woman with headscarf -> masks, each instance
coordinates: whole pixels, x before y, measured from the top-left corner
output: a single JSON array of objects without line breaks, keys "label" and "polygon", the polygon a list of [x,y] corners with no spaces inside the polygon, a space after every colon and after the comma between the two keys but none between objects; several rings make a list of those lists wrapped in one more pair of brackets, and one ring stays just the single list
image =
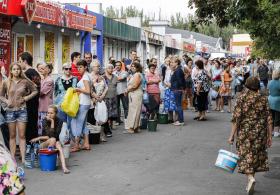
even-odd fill
[{"label": "woman with headscarf", "polygon": [[260,80],[256,77],[251,77],[246,80],[245,88],[237,99],[236,105],[234,109],[232,120],[232,130],[228,142],[232,145],[236,136],[236,145],[237,153],[239,157],[238,166],[239,166],[238,171],[243,174],[246,174],[248,178],[248,184],[246,189],[249,194],[253,194],[256,181],[254,177],[256,172],[263,172],[269,170],[268,163],[268,157],[267,148],[272,145],[272,131],[273,125],[272,117],[269,106],[268,102],[267,97],[263,96],[259,93],[260,87]]}]

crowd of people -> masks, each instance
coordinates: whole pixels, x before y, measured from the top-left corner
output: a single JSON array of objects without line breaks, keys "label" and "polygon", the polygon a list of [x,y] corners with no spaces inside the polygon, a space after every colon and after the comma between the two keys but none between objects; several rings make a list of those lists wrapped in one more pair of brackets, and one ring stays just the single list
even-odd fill
[{"label": "crowd of people", "polygon": [[[225,112],[225,105],[228,105],[227,113],[233,112],[233,129],[229,142],[232,143],[237,130],[237,146],[240,158],[240,172],[247,174],[252,185],[254,172],[267,170],[267,156],[266,149],[267,145],[260,147],[244,145],[244,143],[265,144],[271,145],[271,134],[274,127],[274,136],[279,136],[280,116],[280,99],[279,70],[268,68],[267,61],[259,59],[246,61],[229,58],[211,59],[207,56],[196,56],[192,58],[185,54],[181,57],[174,55],[166,56],[163,64],[159,66],[157,58],[148,59],[146,63],[142,63],[137,56],[137,51],[131,51],[129,59],[116,60],[111,56],[109,62],[103,68],[98,60],[89,53],[84,54],[83,59],[79,52],[71,53],[71,63],[62,64],[63,72],[54,79],[52,75],[53,65],[46,63],[39,63],[33,69],[33,58],[27,51],[21,54],[17,63],[11,64],[8,77],[1,75],[1,83],[0,98],[2,109],[0,116],[0,124],[7,124],[9,131],[9,147],[12,157],[15,158],[16,152],[16,135],[19,139],[19,144],[21,163],[25,164],[26,144],[40,142],[40,148],[54,147],[58,149],[63,172],[70,173],[65,162],[59,135],[62,128],[62,123],[66,123],[70,134],[72,146],[71,152],[78,152],[82,150],[90,150],[88,122],[89,124],[102,126],[101,141],[106,142],[108,137],[112,137],[112,130],[116,124],[124,123],[124,133],[132,134],[140,132],[141,117],[144,111],[149,119],[156,120],[158,112],[167,113],[169,122],[175,126],[185,126],[185,120],[182,103],[187,100],[188,108],[198,113],[193,120],[202,121],[207,121],[207,115],[210,111]],[[75,117],[70,117],[60,108],[68,88],[73,88],[79,97],[79,109]],[[105,102],[107,113],[107,120],[100,123],[95,112],[96,105],[101,102]],[[250,140],[252,136],[246,129],[248,123],[263,128],[257,128],[254,141]],[[253,158],[254,163],[248,163],[247,158]],[[269,97],[260,95],[259,90],[266,96],[269,88]],[[233,99],[237,99],[235,109],[232,103]],[[259,159],[258,164],[254,160]],[[268,131],[265,127],[269,127]]]}]

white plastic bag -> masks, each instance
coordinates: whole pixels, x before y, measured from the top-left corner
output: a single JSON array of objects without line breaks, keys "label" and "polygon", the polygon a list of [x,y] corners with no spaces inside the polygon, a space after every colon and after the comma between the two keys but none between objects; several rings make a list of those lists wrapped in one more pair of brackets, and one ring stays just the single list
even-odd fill
[{"label": "white plastic bag", "polygon": [[98,125],[101,125],[107,122],[108,118],[108,114],[106,104],[104,101],[100,101],[102,102],[97,102],[95,107],[94,116],[96,121]]},{"label": "white plastic bag", "polygon": [[211,88],[210,90],[210,94],[212,99],[216,99],[218,95],[218,92]]},{"label": "white plastic bag", "polygon": [[68,129],[66,121],[65,123],[64,121],[62,127],[59,137],[60,143],[63,145],[68,143],[70,140],[69,130]]}]

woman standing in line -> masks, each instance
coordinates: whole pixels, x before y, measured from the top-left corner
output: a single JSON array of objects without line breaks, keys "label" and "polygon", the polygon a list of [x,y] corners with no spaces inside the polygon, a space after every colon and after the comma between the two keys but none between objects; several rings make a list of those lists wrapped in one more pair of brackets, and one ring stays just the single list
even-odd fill
[{"label": "woman standing in line", "polygon": [[53,69],[53,65],[51,64],[47,64],[43,66],[42,65],[41,70],[43,79],[41,81],[40,95],[39,102],[39,110],[38,129],[38,135],[42,135],[42,122],[45,117],[46,117],[48,109],[49,106],[53,104],[53,99],[54,83],[52,78],[51,75]]},{"label": "woman standing in line", "polygon": [[232,79],[233,81],[232,76],[230,72],[230,66],[228,65],[225,66],[225,71],[223,72],[221,76],[222,78],[222,82],[220,90],[221,102],[221,111],[224,111],[224,99],[227,99],[228,101],[228,113],[231,113],[232,109],[231,96],[232,92],[231,87]]},{"label": "woman standing in line", "polygon": [[141,64],[137,62],[133,62],[130,67],[133,74],[128,83],[128,87],[126,92],[126,96],[128,93],[129,103],[129,107],[127,120],[129,129],[123,133],[136,133],[139,131],[140,119],[141,110],[142,106],[143,94],[143,89],[141,84],[142,82],[142,68]]},{"label": "woman standing in line", "polygon": [[198,59],[195,63],[197,67],[198,71],[197,75],[195,76],[194,83],[195,90],[197,101],[197,107],[199,114],[198,116],[193,119],[195,120],[202,121],[206,121],[206,111],[208,106],[207,105],[208,94],[210,89],[210,79],[205,69],[204,70],[204,65],[203,61],[199,60]]},{"label": "woman standing in line", "polygon": [[161,81],[160,76],[155,72],[156,68],[156,65],[154,64],[149,64],[149,70],[146,74],[147,86],[147,92],[149,95],[150,96],[149,99],[153,98],[154,101],[149,102],[152,103],[157,103],[154,105],[149,105],[148,107],[152,108],[152,110],[149,110],[151,115],[150,114],[151,119],[154,119],[155,115],[157,114],[159,110],[160,100],[160,91],[159,84]]},{"label": "woman standing in line", "polygon": [[280,71],[279,69],[275,69],[277,70],[274,70],[272,75],[272,79],[269,83],[268,87],[269,91],[269,95],[268,99],[273,118],[274,126],[274,136],[276,137],[280,136],[280,96]]},{"label": "woman standing in line", "polygon": [[73,77],[71,74],[71,65],[67,63],[66,63],[64,64],[63,65],[63,75],[58,77],[55,82],[54,95],[55,99],[54,102],[55,104],[58,108],[58,118],[64,122],[68,122],[69,116],[65,115],[67,114],[63,112],[60,107],[67,90],[71,87],[76,89],[78,80],[77,77]]},{"label": "woman standing in line", "polygon": [[180,60],[176,57],[172,57],[171,60],[171,64],[170,66],[173,72],[170,82],[171,84],[170,88],[173,93],[174,93],[176,108],[176,112],[178,115],[178,119],[177,121],[172,124],[176,126],[184,125],[184,116],[182,106],[182,101],[183,91],[184,91],[186,86],[185,82],[184,73],[182,69],[179,65],[180,65]]},{"label": "woman standing in line", "polygon": [[[87,128],[86,127],[87,115],[89,108],[90,110],[91,102],[91,96],[90,98],[91,89],[90,91],[91,85],[90,87],[91,79],[89,74],[87,71],[87,64],[85,60],[81,60],[77,62],[77,64],[78,70],[80,75],[82,76],[81,80],[77,83],[77,88],[75,88],[75,93],[76,91],[79,95],[79,109],[77,114],[75,118],[72,118],[71,123],[71,132],[72,134],[75,138],[74,142],[74,147],[72,148],[72,152],[76,152],[82,149],[86,150],[90,150],[89,139],[88,135],[89,133]],[[80,139],[82,135],[83,133],[84,139],[84,144],[81,149],[80,147]]]},{"label": "woman standing in line", "polygon": [[26,128],[27,118],[26,102],[36,96],[38,92],[35,85],[28,79],[24,75],[20,65],[15,63],[10,66],[10,74],[8,80],[4,81],[0,94],[1,100],[7,104],[5,119],[8,124],[10,137],[10,142],[9,140],[11,155],[15,158],[16,146],[16,131],[18,128],[19,143],[20,151],[23,164],[25,161],[25,153],[26,145],[25,132]]},{"label": "woman standing in line", "polygon": [[246,174],[248,178],[248,184],[246,189],[248,194],[253,194],[256,181],[254,177],[256,172],[264,172],[269,170],[268,163],[268,157],[267,148],[272,146],[272,137],[273,121],[268,102],[267,97],[261,95],[259,91],[260,89],[260,80],[256,77],[251,77],[246,80],[245,87],[247,88],[243,90],[240,95],[237,99],[236,105],[233,112],[232,123],[232,130],[228,142],[232,145],[236,136],[236,147],[239,158],[238,164],[239,168],[238,169],[239,173]]},{"label": "woman standing in line", "polygon": [[[220,87],[222,82],[221,80],[221,76],[222,72],[223,71],[221,67],[221,63],[217,60],[216,59],[214,66],[211,71],[212,73],[213,89],[218,92],[219,92]],[[221,111],[220,96],[219,94],[218,97],[216,99],[216,106],[215,111],[219,111],[224,112],[222,111]]]}]

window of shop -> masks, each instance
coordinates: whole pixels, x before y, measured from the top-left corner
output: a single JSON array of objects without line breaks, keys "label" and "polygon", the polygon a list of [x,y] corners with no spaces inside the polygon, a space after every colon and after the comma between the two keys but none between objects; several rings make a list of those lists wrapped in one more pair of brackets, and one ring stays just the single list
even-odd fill
[{"label": "window of shop", "polygon": [[55,47],[55,34],[51,32],[45,32],[45,62],[50,63],[54,63]]},{"label": "window of shop", "polygon": [[63,64],[69,62],[70,58],[70,36],[64,35],[62,37],[62,62]]},{"label": "window of shop", "polygon": [[12,62],[20,60],[19,59],[19,55],[24,52],[28,52],[32,55],[33,55],[34,39],[33,35],[14,34],[13,34],[12,37],[12,44],[16,40],[16,43],[12,45]]}]

